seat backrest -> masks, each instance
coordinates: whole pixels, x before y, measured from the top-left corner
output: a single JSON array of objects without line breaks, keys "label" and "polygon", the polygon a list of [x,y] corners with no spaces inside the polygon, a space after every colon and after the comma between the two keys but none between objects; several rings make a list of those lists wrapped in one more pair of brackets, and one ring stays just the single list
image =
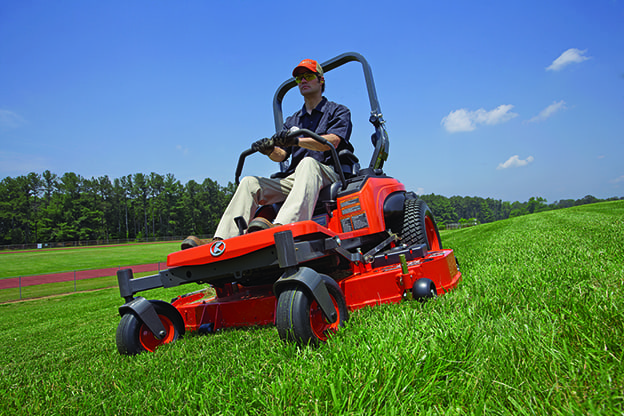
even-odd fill
[{"label": "seat backrest", "polygon": [[357,175],[360,169],[359,160],[350,150],[344,149],[339,152],[338,157],[339,158],[341,167],[346,179]]}]

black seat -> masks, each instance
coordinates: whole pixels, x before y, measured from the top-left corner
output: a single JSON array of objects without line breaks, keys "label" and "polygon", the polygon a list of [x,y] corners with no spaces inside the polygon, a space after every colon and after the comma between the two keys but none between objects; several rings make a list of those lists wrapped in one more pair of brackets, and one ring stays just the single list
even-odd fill
[{"label": "black seat", "polygon": [[338,157],[340,161],[341,167],[346,179],[357,175],[360,169],[359,160],[355,154],[349,150],[344,149],[339,152]]}]

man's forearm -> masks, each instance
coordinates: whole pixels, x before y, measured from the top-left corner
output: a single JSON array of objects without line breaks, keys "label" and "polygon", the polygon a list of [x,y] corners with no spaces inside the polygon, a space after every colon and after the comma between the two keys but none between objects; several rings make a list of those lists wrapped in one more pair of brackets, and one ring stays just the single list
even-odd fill
[{"label": "man's forearm", "polygon": [[[330,149],[325,145],[316,141],[316,140],[310,137],[303,137],[299,139],[299,146],[310,150],[321,151],[325,151]],[[320,135],[327,140],[336,148],[337,148],[340,142],[341,138],[334,134]]]},{"label": "man's forearm", "polygon": [[[319,151],[326,151],[330,149],[324,144],[320,143],[314,139],[310,137],[303,137],[299,139],[299,146],[310,150]],[[277,162],[281,162],[285,160],[288,155],[286,151],[280,147],[275,146],[273,152],[268,155],[271,160]],[[340,142],[341,138],[334,134],[328,134],[324,135],[320,135],[325,139],[336,148],[337,148]]]},{"label": "man's forearm", "polygon": [[284,161],[287,157],[287,152],[283,149],[279,147],[276,146],[271,154],[268,155],[271,160],[275,162],[280,162]]}]

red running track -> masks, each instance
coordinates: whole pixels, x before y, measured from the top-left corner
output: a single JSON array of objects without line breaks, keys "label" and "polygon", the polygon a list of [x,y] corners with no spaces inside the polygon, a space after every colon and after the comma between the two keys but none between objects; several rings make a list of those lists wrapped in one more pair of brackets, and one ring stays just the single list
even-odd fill
[{"label": "red running track", "polygon": [[[109,276],[115,276],[118,270],[127,268],[131,268],[135,273],[160,271],[161,264],[166,269],[166,262],[160,263],[138,265],[89,270],[80,270],[68,272],[56,273],[42,275],[26,276],[21,277],[21,287],[52,283],[54,283],[88,279]],[[20,278],[14,278],[0,279],[0,289],[20,288]]]}]

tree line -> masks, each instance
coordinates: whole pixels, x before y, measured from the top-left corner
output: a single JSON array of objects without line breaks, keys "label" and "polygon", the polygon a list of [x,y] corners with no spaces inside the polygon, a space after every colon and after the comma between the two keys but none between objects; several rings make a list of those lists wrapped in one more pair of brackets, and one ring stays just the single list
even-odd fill
[{"label": "tree line", "polygon": [[550,204],[543,197],[532,197],[526,202],[510,202],[489,198],[456,196],[448,197],[434,194],[420,195],[433,212],[437,223],[440,228],[455,223],[486,223],[534,213],[606,201],[624,199],[616,197],[605,199],[600,199],[590,195],[576,200],[572,199],[563,199]]},{"label": "tree line", "polygon": [[[103,241],[121,239],[139,240],[188,235],[212,235],[216,229],[221,215],[234,193],[235,185],[230,182],[225,187],[208,178],[201,183],[191,180],[184,185],[172,174],[161,175],[153,172],[149,174],[136,173],[111,180],[108,176],[85,178],[71,171],[59,176],[47,170],[40,174],[32,172],[22,176],[4,178],[0,183],[0,245],[95,240]],[[533,197],[527,202],[508,202],[490,198],[454,196],[450,198],[433,194],[421,196],[433,211],[437,222],[442,227],[450,223],[472,222],[485,223],[546,210],[557,209],[603,201],[590,195],[578,200],[568,199],[549,204],[543,198]]]},{"label": "tree line", "polygon": [[88,179],[70,171],[59,176],[47,170],[41,174],[33,173],[13,178],[8,176],[0,182],[0,244],[26,244],[33,243],[90,240],[133,239],[140,240],[157,237],[212,234],[215,230],[221,215],[232,196],[235,188],[233,182],[224,187],[209,178],[200,183],[190,180],[184,185],[171,174],[161,175],[153,172],[149,174],[137,173],[112,180],[107,176]]}]

